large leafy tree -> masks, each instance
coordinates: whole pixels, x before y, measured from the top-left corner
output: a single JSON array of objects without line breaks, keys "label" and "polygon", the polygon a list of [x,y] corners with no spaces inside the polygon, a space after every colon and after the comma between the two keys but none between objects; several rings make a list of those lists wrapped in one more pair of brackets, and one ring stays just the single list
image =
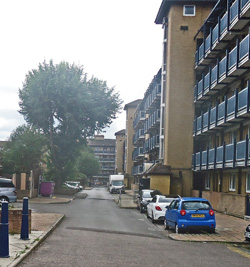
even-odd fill
[{"label": "large leafy tree", "polygon": [[114,91],[114,88],[109,88],[105,82],[93,77],[89,79],[81,66],[64,62],[54,65],[52,60],[48,63],[44,62],[39,65],[38,69],[34,69],[28,73],[21,89],[19,89],[20,107],[20,112],[28,123],[35,126],[40,129],[49,140],[49,146],[51,154],[51,161],[56,173],[54,178],[56,182],[56,186],[60,186],[63,180],[67,179],[65,169],[74,163],[79,154],[80,149],[86,142],[86,138],[93,135],[95,131],[100,131],[111,124],[112,120],[116,118],[116,114],[120,110],[122,102],[119,97],[119,94]]},{"label": "large leafy tree", "polygon": [[43,135],[35,128],[24,125],[16,128],[11,134],[2,152],[3,169],[5,173],[13,174],[14,173],[29,172],[33,170],[39,166],[42,160],[43,155],[46,150],[46,145],[47,141]]},{"label": "large leafy tree", "polygon": [[98,174],[100,170],[100,165],[98,160],[94,154],[93,151],[86,147],[81,153],[80,157],[78,159],[77,164],[77,168],[79,172],[79,173],[84,174],[89,178],[90,178],[94,175]]}]

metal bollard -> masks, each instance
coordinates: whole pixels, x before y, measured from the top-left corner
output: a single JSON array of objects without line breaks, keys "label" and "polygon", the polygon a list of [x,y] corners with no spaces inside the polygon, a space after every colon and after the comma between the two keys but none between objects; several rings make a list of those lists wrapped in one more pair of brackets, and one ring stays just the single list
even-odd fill
[{"label": "metal bollard", "polygon": [[29,240],[29,216],[28,203],[28,199],[29,198],[25,197],[23,199],[23,204],[22,219],[21,232],[20,239],[25,240]]},{"label": "metal bollard", "polygon": [[8,210],[8,202],[6,201],[2,201],[1,221],[0,226],[0,258],[6,258],[10,257],[9,254],[9,229]]}]

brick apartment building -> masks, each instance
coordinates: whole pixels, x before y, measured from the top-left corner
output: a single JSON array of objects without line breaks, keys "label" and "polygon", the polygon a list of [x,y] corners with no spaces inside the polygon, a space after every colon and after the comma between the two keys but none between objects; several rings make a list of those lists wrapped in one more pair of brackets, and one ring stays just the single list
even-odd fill
[{"label": "brick apartment building", "polygon": [[114,174],[115,174],[115,150],[116,140],[114,139],[105,139],[103,135],[96,135],[92,138],[88,139],[88,146],[92,148],[96,157],[98,160],[100,164],[100,173],[97,175],[93,177],[93,179],[92,183],[98,185],[105,185],[107,184],[109,175]]}]

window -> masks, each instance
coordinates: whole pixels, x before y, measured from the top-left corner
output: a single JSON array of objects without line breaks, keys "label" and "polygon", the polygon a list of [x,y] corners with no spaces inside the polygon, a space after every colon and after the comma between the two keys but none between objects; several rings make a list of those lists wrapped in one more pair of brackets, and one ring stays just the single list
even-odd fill
[{"label": "window", "polygon": [[246,177],[246,192],[249,193],[250,193],[250,173],[248,173]]},{"label": "window", "polygon": [[207,175],[205,178],[205,188],[206,190],[210,190],[210,175]]},{"label": "window", "polygon": [[183,16],[195,16],[195,5],[184,5],[183,10]]},{"label": "window", "polygon": [[235,174],[231,174],[230,176],[229,183],[229,191],[235,191],[236,179]]}]

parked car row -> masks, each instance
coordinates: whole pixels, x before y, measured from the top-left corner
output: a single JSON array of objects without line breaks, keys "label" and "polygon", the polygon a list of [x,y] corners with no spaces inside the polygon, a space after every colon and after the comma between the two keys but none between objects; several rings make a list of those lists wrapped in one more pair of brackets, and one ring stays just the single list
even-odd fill
[{"label": "parked car row", "polygon": [[[164,221],[164,229],[174,229],[176,233],[184,232],[191,230],[205,230],[214,234],[216,226],[215,213],[211,205],[207,199],[201,198],[186,197],[174,196],[165,196],[161,194],[158,190],[144,189],[140,191],[137,202],[137,206],[141,213],[146,212],[148,218],[152,218],[151,219],[153,223],[157,221]],[[250,226],[249,229],[249,235],[248,233],[250,239]]]},{"label": "parked car row", "polygon": [[78,189],[76,190],[80,191],[84,188],[80,185],[80,182],[76,181],[68,181],[64,182],[64,184],[67,188],[74,189]]}]

